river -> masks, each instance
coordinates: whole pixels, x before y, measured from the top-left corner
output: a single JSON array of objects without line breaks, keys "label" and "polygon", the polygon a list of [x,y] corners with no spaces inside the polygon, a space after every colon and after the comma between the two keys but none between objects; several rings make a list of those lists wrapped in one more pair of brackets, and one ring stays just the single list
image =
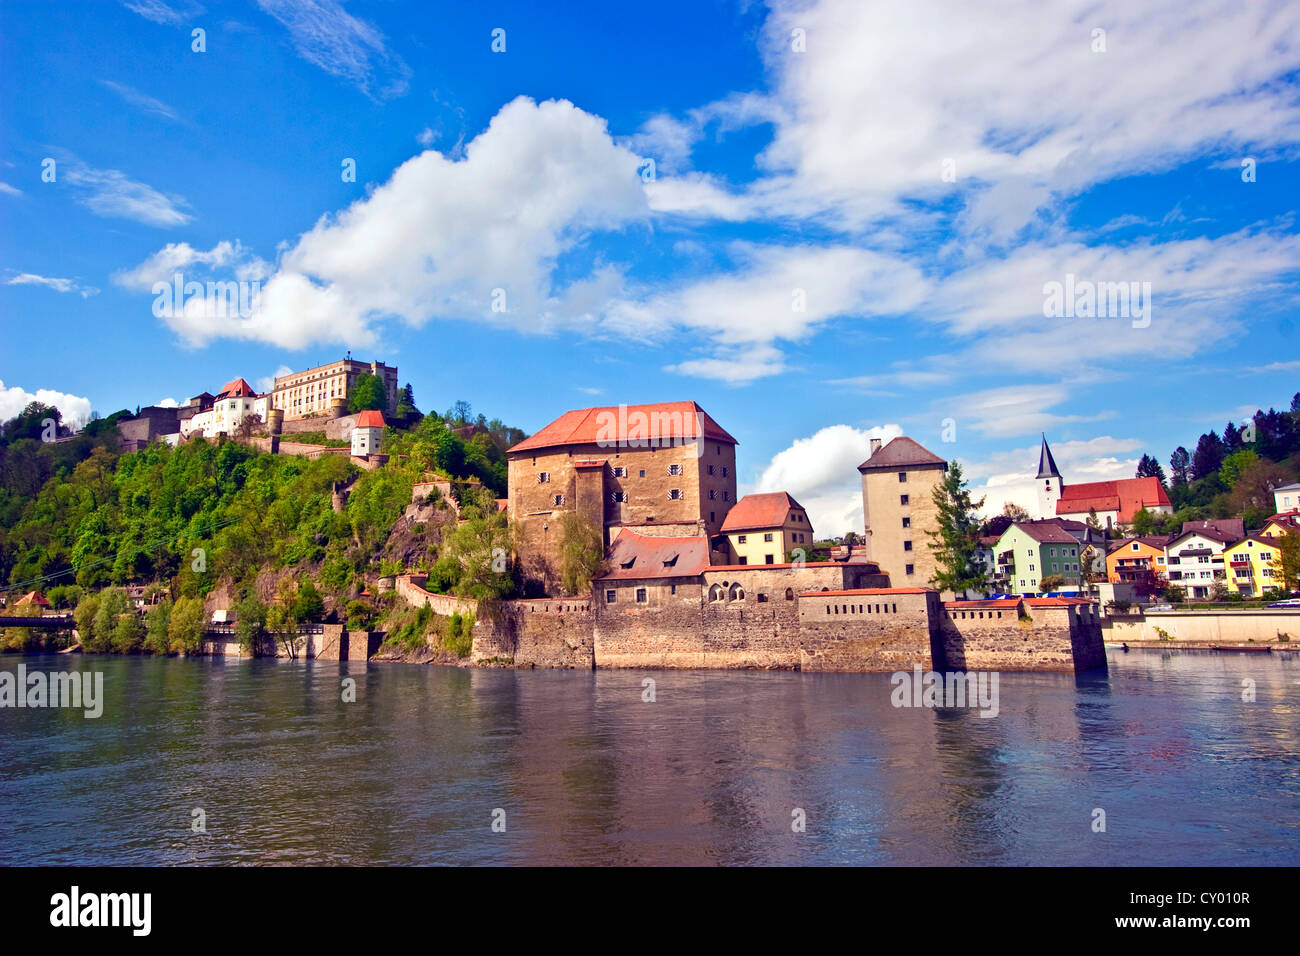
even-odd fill
[{"label": "river", "polygon": [[[95,720],[74,709],[0,709],[0,864],[897,864],[1263,865],[1300,863],[1300,661],[1295,653],[1111,652],[1109,673],[1087,675],[1001,674],[997,717],[971,709],[894,708],[890,676],[772,672],[608,672],[469,670],[411,665],[62,655],[0,657],[0,671],[101,670],[104,714]],[[1254,682],[1255,701],[1242,701],[1246,679]],[[355,681],[355,702],[345,702],[347,679]]]}]

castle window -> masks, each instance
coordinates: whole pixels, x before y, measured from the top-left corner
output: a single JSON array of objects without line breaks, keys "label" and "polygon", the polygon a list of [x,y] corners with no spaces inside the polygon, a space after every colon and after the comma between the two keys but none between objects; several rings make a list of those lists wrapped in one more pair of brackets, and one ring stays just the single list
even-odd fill
[{"label": "castle window", "polygon": [[680,464],[669,464],[667,473],[671,476],[677,476],[682,474],[682,468]]},{"label": "castle window", "polygon": [[616,597],[616,590],[612,589],[605,590],[606,603],[609,604],[615,603]]},{"label": "castle window", "polygon": [[902,528],[911,528],[910,521],[910,517],[902,517]]},{"label": "castle window", "polygon": [[714,466],[710,464],[707,467],[707,472],[710,476],[714,474]]},{"label": "castle window", "polygon": [[785,600],[793,600],[794,596],[792,588],[787,588],[785,592]]},{"label": "castle window", "polygon": [[769,564],[774,564],[774,555],[768,553],[765,557],[765,563],[771,565]]},{"label": "castle window", "polygon": [[900,483],[906,482],[907,478],[906,472],[898,472],[898,479]]},{"label": "castle window", "polygon": [[909,496],[905,494],[900,496],[900,506],[907,506],[909,503]]},{"label": "castle window", "polygon": [[637,588],[635,594],[636,603],[647,603],[648,599],[647,588]]},{"label": "castle window", "polygon": [[538,473],[537,478],[538,483],[546,483],[550,481],[550,477],[548,472],[543,471]]},{"label": "castle window", "polygon": [[682,493],[680,489],[671,489],[668,494],[668,498],[671,500],[682,500]]},{"label": "castle window", "polygon": [[914,564],[905,564],[905,574],[910,575],[914,573]]},{"label": "castle window", "polygon": [[724,490],[722,494],[722,497],[724,501],[728,501],[729,499],[729,492]]},{"label": "castle window", "polygon": [[912,551],[912,540],[906,540],[903,542],[904,550],[907,551]]},{"label": "castle window", "polygon": [[897,613],[897,607],[896,603],[892,603],[892,609],[891,613]]},{"label": "castle window", "polygon": [[623,503],[627,501],[627,493],[623,491],[616,491],[611,494],[612,500],[617,503]]},{"label": "castle window", "polygon": [[561,493],[560,495],[554,495],[553,502],[555,506],[562,506],[564,503],[564,497]]},{"label": "castle window", "polygon": [[709,600],[712,602],[719,602],[723,600],[725,596],[725,592],[722,586],[714,583],[709,590]]},{"label": "castle window", "polygon": [[622,466],[617,466],[613,468],[613,473],[614,477],[618,478],[622,478],[626,477],[626,468]]},{"label": "castle window", "polygon": [[710,488],[708,495],[709,500],[716,500],[716,490]]},{"label": "castle window", "polygon": [[644,478],[646,477],[646,473],[644,469],[639,470],[639,476],[640,478]]}]

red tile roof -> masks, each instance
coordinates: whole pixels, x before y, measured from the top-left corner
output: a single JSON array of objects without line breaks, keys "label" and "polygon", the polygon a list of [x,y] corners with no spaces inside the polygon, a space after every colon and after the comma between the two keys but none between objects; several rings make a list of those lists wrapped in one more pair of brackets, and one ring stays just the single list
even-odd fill
[{"label": "red tile roof", "polygon": [[1098,512],[1117,511],[1119,523],[1131,522],[1135,514],[1144,507],[1153,507],[1158,505],[1171,506],[1171,502],[1163,486],[1156,476],[1108,481],[1066,485],[1062,488],[1062,497],[1057,501],[1056,510],[1058,515],[1087,513],[1090,509]]},{"label": "red tile roof", "polygon": [[857,570],[868,568],[876,568],[874,572],[868,573],[879,573],[879,566],[877,562],[859,561],[847,562],[843,560],[805,562],[801,565],[790,563],[758,564],[712,565],[705,569],[710,572],[725,571],[756,571],[787,570],[798,567],[811,568],[838,568],[851,567]]},{"label": "red tile roof", "polygon": [[606,562],[606,571],[597,580],[617,580],[698,576],[708,568],[709,553],[708,540],[702,536],[676,537],[661,537],[641,535],[623,527],[610,546]]},{"label": "red tile roof", "polygon": [[50,605],[47,599],[37,591],[34,590],[27,593],[16,602],[16,604],[33,604],[39,606],[48,608]]},{"label": "red tile roof", "polygon": [[779,528],[784,525],[792,508],[806,512],[801,505],[786,492],[748,494],[737,501],[727,514],[720,530],[725,533],[757,529]]},{"label": "red tile roof", "polygon": [[383,428],[386,424],[385,420],[381,411],[375,410],[366,410],[359,413],[356,421],[354,425],[355,428]]},{"label": "red tile roof", "polygon": [[568,411],[533,435],[509,449],[508,455],[537,449],[577,445],[648,447],[701,437],[734,445],[737,441],[719,425],[693,400],[641,405],[596,407]]},{"label": "red tile roof", "polygon": [[255,390],[241,377],[226,383],[215,397],[220,398],[247,397],[254,397],[256,394]]},{"label": "red tile roof", "polygon": [[930,465],[946,465],[946,461],[930,452],[914,440],[906,436],[900,436],[895,438],[874,453],[858,467],[859,471]]},{"label": "red tile roof", "polygon": [[962,609],[981,609],[1014,607],[1020,604],[1020,598],[1004,598],[1000,599],[972,600],[958,600],[942,602],[945,608]]}]

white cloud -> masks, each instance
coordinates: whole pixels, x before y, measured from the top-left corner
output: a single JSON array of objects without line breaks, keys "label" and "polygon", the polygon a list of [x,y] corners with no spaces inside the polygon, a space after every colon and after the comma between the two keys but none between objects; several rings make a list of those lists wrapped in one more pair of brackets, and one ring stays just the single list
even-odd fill
[{"label": "white cloud", "polygon": [[174,408],[179,407],[179,403],[174,399],[169,397],[161,400],[155,403],[155,407],[168,408]]},{"label": "white cloud", "polygon": [[8,195],[17,196],[23,195],[22,191],[7,183],[0,182],[0,193]]},{"label": "white cloud", "polygon": [[523,96],[506,105],[456,162],[431,149],[404,162],[383,185],[335,216],[326,216],[281,255],[275,271],[262,285],[260,307],[249,317],[217,324],[200,315],[178,315],[167,320],[186,340],[198,345],[220,336],[263,341],[293,349],[312,343],[374,344],[379,322],[392,316],[417,327],[434,318],[477,319],[532,333],[570,326],[590,327],[599,309],[616,296],[623,282],[619,270],[600,264],[558,286],[553,275],[559,257],[582,247],[592,232],[619,228],[649,215],[635,155],[613,143],[603,121],[563,101],[535,102]]},{"label": "white cloud", "polygon": [[281,364],[276,369],[271,375],[261,377],[256,380],[254,384],[260,394],[270,393],[273,389],[275,379],[281,377],[291,374],[294,370],[287,365]]},{"label": "white cloud", "polygon": [[864,525],[861,492],[861,476],[856,468],[870,456],[870,439],[879,438],[887,442],[903,432],[896,424],[860,429],[843,423],[821,428],[813,436],[797,439],[787,448],[777,453],[748,492],[788,492],[806,509],[818,539],[837,536],[851,530],[861,535]]},{"label": "white cloud", "polygon": [[165,103],[127,85],[107,80],[100,80],[101,84],[115,93],[129,104],[135,106],[145,112],[154,114],[173,121],[180,121],[180,117],[174,109]]},{"label": "white cloud", "polygon": [[1104,410],[1086,415],[1059,415],[1048,410],[1069,400],[1069,390],[1060,384],[1020,384],[994,388],[944,399],[933,406],[936,416],[953,419],[958,429],[969,427],[984,437],[1011,437],[1050,430],[1054,426],[1076,422],[1091,422],[1114,417],[1114,411]]},{"label": "white cloud", "polygon": [[368,96],[382,99],[401,95],[407,91],[411,70],[400,56],[388,49],[384,36],[373,24],[350,15],[338,0],[257,0],[258,5],[287,28],[298,55],[330,74],[352,83]]},{"label": "white cloud", "polygon": [[115,272],[111,277],[112,283],[128,290],[150,292],[155,282],[171,283],[177,273],[196,266],[204,273],[237,263],[246,256],[238,240],[219,242],[208,251],[196,250],[186,242],[170,243],[132,269]]},{"label": "white cloud", "polygon": [[155,23],[176,25],[191,17],[197,16],[205,11],[201,5],[183,0],[169,4],[160,0],[122,0],[124,7]]},{"label": "white cloud", "polygon": [[6,281],[6,285],[37,285],[52,289],[61,293],[78,293],[83,299],[98,294],[99,288],[83,285],[73,279],[54,277],[49,277],[28,273],[22,273],[13,276]]},{"label": "white cloud", "polygon": [[843,316],[866,317],[899,313],[915,307],[924,297],[925,283],[919,269],[894,257],[848,246],[757,246],[736,243],[731,250],[736,263],[732,270],[612,305],[606,320],[609,328],[644,338],[659,335],[674,325],[687,328],[688,336],[678,341],[712,353],[704,358],[687,360],[670,367],[674,371],[739,383],[779,372],[786,366],[775,342],[803,340],[827,320]]},{"label": "white cloud", "polygon": [[80,193],[79,201],[97,215],[104,217],[128,219],[150,225],[165,227],[184,225],[193,217],[182,209],[186,204],[183,198],[165,195],[146,184],[134,181],[118,170],[98,170],[75,161],[64,163],[58,174]]},{"label": "white cloud", "polygon": [[58,408],[62,414],[62,421],[75,429],[83,425],[89,420],[92,408],[89,399],[49,389],[39,389],[34,393],[17,386],[7,386],[0,380],[0,421],[6,421],[21,413],[30,402],[38,402]]},{"label": "white cloud", "polygon": [[422,146],[427,148],[433,145],[436,138],[434,130],[430,127],[427,127],[417,135],[417,142]]},{"label": "white cloud", "polygon": [[[1258,150],[1300,142],[1300,108],[1286,79],[1300,66],[1300,9],[1293,4],[1240,4],[1232,0],[1162,0],[1136,5],[1126,0],[1008,0],[993,12],[982,6],[922,0],[881,10],[854,0],[776,0],[763,28],[762,50],[775,82],[770,97],[731,98],[688,114],[695,122],[714,114],[734,123],[773,123],[774,139],[758,159],[763,178],[732,191],[754,201],[755,212],[801,218],[818,215],[854,228],[882,217],[915,215],[903,205],[911,199],[937,204],[957,193],[965,229],[996,240],[1007,239],[1043,210],[1115,175],[1164,171],[1208,151]],[[1093,52],[1092,29],[1106,29],[1106,52]],[[792,50],[791,32],[805,30],[806,53]],[[957,182],[943,182],[941,163],[954,160]]]}]

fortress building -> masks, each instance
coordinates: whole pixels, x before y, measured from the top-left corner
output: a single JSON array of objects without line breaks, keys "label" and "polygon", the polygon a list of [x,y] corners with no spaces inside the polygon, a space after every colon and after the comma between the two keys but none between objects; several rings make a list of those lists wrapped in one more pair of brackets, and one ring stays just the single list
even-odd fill
[{"label": "fortress building", "polygon": [[361,362],[350,358],[275,378],[269,407],[283,410],[285,420],[329,416],[336,402],[345,410],[359,375],[372,374],[383,380],[386,398],[385,413],[391,417],[396,414],[398,386],[396,366],[389,366],[381,362]]},{"label": "fortress building", "polygon": [[928,587],[938,567],[927,532],[937,530],[937,507],[933,500],[933,491],[942,481],[947,470],[947,462],[906,436],[900,436],[883,445],[880,439],[871,439],[871,456],[857,468],[861,474],[867,560],[874,562],[889,575],[895,585]]},{"label": "fortress building", "polygon": [[558,578],[563,517],[570,512],[580,515],[599,531],[606,548],[621,528],[629,528],[650,536],[698,536],[710,541],[721,533],[723,521],[736,501],[735,439],[693,401],[681,401],[648,405],[598,407],[569,411],[507,451],[509,510],[521,530],[519,549],[525,573],[550,583]]}]

